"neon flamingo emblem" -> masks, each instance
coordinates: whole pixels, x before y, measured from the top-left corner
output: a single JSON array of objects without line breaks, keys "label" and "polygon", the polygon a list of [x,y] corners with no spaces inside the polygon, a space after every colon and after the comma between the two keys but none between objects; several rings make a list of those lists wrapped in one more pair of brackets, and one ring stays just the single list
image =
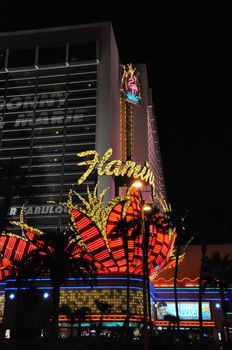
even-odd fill
[{"label": "neon flamingo emblem", "polygon": [[138,89],[138,88],[136,84],[135,83],[133,78],[129,78],[128,81],[128,85],[132,92],[132,99],[134,99],[134,94],[135,96],[134,92],[136,91],[137,93]]}]

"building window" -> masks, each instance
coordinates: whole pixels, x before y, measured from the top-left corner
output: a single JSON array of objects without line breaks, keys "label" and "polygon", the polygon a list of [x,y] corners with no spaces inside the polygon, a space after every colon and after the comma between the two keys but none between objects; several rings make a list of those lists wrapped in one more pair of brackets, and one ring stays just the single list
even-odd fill
[{"label": "building window", "polygon": [[65,65],[65,55],[66,47],[64,46],[60,47],[53,47],[43,48],[39,48],[39,52],[38,65],[40,66],[45,65],[49,65],[56,64]]},{"label": "building window", "polygon": [[34,66],[35,64],[35,49],[29,50],[23,50],[11,51],[11,49],[9,53],[8,68],[29,67]]},{"label": "building window", "polygon": [[0,50],[0,69],[3,69],[5,65],[5,50]]},{"label": "building window", "polygon": [[[4,110],[4,114],[0,115],[0,120],[4,121],[2,130],[0,160],[10,160],[12,156],[15,161],[19,161],[23,168],[28,170],[31,182],[36,194],[34,198],[30,199],[29,206],[37,205],[46,206],[47,201],[65,202],[70,188],[86,169],[80,169],[76,166],[78,159],[76,153],[95,148],[96,120],[97,64],[83,62],[64,67],[58,63],[51,66],[41,66],[37,69],[19,70],[0,74],[0,114]],[[48,217],[52,216],[52,220],[41,220],[41,216],[47,213],[41,213],[40,218],[33,214],[29,219],[30,224],[47,230],[57,226],[58,221],[65,226],[68,219],[67,213],[48,213]],[[97,181],[97,175],[92,173],[87,182],[80,188],[82,196],[86,196],[86,186],[88,183],[91,191]],[[22,199],[15,197],[11,200],[18,209],[17,214],[11,214],[16,218],[23,203]],[[45,64],[53,61],[44,57]],[[60,50],[64,58],[65,48]],[[2,104],[5,91],[5,105]]]},{"label": "building window", "polygon": [[92,43],[94,44],[82,45],[70,45],[69,50],[69,62],[70,64],[75,63],[79,61],[85,61],[96,60],[96,43]]}]

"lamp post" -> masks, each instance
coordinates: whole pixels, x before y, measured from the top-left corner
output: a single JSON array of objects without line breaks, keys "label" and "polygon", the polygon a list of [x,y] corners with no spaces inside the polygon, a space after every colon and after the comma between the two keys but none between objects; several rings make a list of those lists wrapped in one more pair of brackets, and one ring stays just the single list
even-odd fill
[{"label": "lamp post", "polygon": [[[149,276],[147,262],[147,242],[146,231],[145,216],[145,212],[149,212],[152,209],[150,205],[146,204],[146,202],[142,200],[140,201],[139,204],[141,212],[141,228],[142,242],[143,264],[142,263],[143,271],[143,322],[144,344],[144,350],[148,350],[149,348],[148,333],[148,315],[150,314],[148,310],[149,305],[150,305],[149,301],[150,295],[148,295],[148,290]],[[131,186],[139,190],[142,186],[143,184],[139,181],[135,181]],[[140,193],[140,197],[142,198],[141,191]]]},{"label": "lamp post", "polygon": [[148,289],[149,277],[147,262],[147,242],[146,231],[145,216],[145,212],[150,211],[151,207],[147,205],[142,201],[141,206],[141,226],[142,240],[143,262],[143,300],[144,326],[144,350],[146,350],[149,348],[148,337],[148,318],[149,312],[148,308],[150,304],[149,301],[150,295],[148,295],[149,287]]}]

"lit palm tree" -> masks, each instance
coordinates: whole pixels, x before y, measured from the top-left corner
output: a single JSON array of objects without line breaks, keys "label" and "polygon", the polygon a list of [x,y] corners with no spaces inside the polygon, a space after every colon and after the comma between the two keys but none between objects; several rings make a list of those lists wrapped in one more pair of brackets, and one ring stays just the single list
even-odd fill
[{"label": "lit palm tree", "polygon": [[218,287],[220,295],[224,320],[224,323],[226,331],[227,340],[230,341],[230,337],[229,333],[227,315],[226,310],[227,312],[227,307],[225,297],[225,292],[228,288],[232,286],[232,260],[229,259],[230,255],[226,255],[223,257],[221,257],[219,252],[215,252],[211,257],[206,256],[204,260],[203,273],[203,292],[207,286]]},{"label": "lit palm tree", "polygon": [[62,231],[58,230],[54,233],[48,233],[44,234],[39,237],[40,247],[32,251],[21,259],[19,273],[19,280],[28,276],[33,277],[44,275],[49,275],[51,280],[52,290],[52,337],[57,340],[58,334],[58,323],[60,294],[60,287],[68,276],[81,277],[90,281],[90,283],[95,274],[95,267],[93,263],[85,258],[84,253],[80,256],[80,251],[77,255],[77,236],[73,231],[69,229]]}]

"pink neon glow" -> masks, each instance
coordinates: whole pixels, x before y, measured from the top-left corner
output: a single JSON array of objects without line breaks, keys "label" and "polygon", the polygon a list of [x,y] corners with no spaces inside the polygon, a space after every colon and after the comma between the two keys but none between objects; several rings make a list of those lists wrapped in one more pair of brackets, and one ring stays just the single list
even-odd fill
[{"label": "pink neon glow", "polygon": [[128,85],[132,92],[132,96],[134,96],[134,92],[139,90],[138,89],[138,88],[136,84],[135,83],[133,78],[129,78],[128,81]]}]

